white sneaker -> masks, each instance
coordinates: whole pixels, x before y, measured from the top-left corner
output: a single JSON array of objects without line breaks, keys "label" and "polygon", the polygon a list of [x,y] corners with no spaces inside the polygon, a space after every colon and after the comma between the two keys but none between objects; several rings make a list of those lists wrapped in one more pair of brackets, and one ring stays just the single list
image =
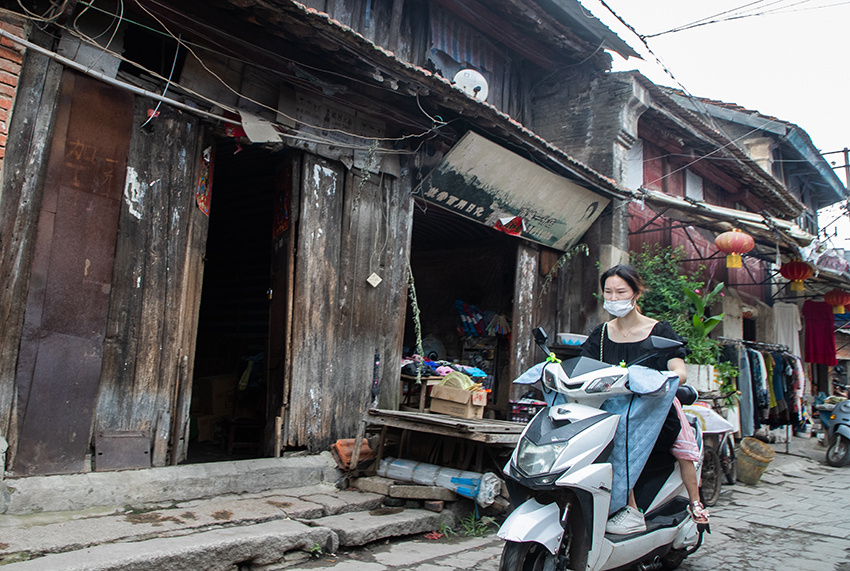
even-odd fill
[{"label": "white sneaker", "polygon": [[644,516],[641,512],[630,506],[626,506],[610,517],[606,525],[606,533],[622,535],[642,532],[646,530],[646,526]]}]

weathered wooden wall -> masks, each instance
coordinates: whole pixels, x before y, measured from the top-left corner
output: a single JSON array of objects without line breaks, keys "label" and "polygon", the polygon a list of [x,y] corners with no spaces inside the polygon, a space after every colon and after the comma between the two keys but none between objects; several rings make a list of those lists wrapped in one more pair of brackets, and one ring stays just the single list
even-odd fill
[{"label": "weathered wooden wall", "polygon": [[[510,380],[515,379],[529,368],[544,359],[542,352],[535,345],[532,332],[536,327],[542,327],[549,337],[550,344],[555,342],[558,329],[557,300],[560,295],[557,280],[553,280],[544,295],[542,290],[545,277],[551,267],[553,256],[556,260],[559,252],[543,248],[530,242],[520,240],[518,248],[511,336]],[[510,398],[517,398],[529,389],[523,386],[515,385],[510,387]]]},{"label": "weathered wooden wall", "polygon": [[[137,97],[115,256],[113,284],[94,430],[144,430],[153,436],[158,423],[174,426],[179,433],[185,430],[191,391],[190,383],[202,276],[202,260],[205,247],[208,220],[195,205],[195,189],[202,146],[201,126],[196,118],[163,106],[158,117],[143,129],[147,109],[154,106],[148,101]],[[184,448],[172,452],[173,458],[182,459]],[[154,462],[162,466],[165,457],[160,453]],[[170,430],[160,430],[160,438],[168,437]]]},{"label": "weathered wooden wall", "polygon": [[305,0],[305,5],[327,13],[336,20],[350,27],[375,43],[391,51],[402,60],[422,65],[427,49],[427,6],[417,1],[406,0]]},{"label": "weathered wooden wall", "polygon": [[[340,165],[308,154],[303,163],[303,182],[295,274],[290,408],[287,444],[305,446],[312,450],[321,450],[337,439],[353,436],[372,387],[375,354],[380,353],[381,406],[396,407],[397,400],[405,305],[407,261],[411,222],[411,198],[403,189],[409,183],[404,179],[375,176],[361,188],[359,176],[349,175]],[[365,281],[372,271],[384,280],[374,288]]]},{"label": "weathered wooden wall", "polygon": [[9,131],[15,135],[9,138],[5,153],[2,186],[0,190],[0,274],[5,282],[0,291],[0,392],[0,436],[11,439],[17,432],[13,413],[16,399],[15,381],[18,352],[30,279],[30,267],[33,259],[46,170],[63,66],[33,52],[27,52],[18,83],[19,90]]}]

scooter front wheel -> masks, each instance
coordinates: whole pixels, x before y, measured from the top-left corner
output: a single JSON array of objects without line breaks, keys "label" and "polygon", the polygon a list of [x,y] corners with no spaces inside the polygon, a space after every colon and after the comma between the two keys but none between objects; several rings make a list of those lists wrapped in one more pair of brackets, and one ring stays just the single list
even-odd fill
[{"label": "scooter front wheel", "polygon": [[829,465],[836,467],[841,467],[850,463],[850,440],[840,434],[836,434],[833,438],[832,442],[826,454],[826,460]]},{"label": "scooter front wheel", "polygon": [[501,558],[499,571],[553,571],[556,569],[557,557],[553,555],[541,544],[534,542],[522,542],[506,541]]}]

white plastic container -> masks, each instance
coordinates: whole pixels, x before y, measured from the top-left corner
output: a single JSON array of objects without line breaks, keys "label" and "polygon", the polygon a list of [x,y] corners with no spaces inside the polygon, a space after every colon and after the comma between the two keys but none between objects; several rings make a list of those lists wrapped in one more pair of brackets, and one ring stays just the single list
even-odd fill
[{"label": "white plastic container", "polygon": [[579,346],[584,343],[588,336],[584,335],[567,333],[558,333],[556,338],[558,345]]}]

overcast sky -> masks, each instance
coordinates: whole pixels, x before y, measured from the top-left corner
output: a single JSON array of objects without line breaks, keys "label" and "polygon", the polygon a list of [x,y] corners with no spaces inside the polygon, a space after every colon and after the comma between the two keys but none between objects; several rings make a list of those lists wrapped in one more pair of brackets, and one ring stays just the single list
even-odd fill
[{"label": "overcast sky", "polygon": [[[761,15],[716,23],[645,39],[649,46],[686,90],[695,96],[731,102],[795,124],[807,132],[816,148],[825,153],[850,147],[850,42],[850,0],[606,0],[607,4],[639,33],[645,36],[659,33],[727,11],[732,11],[711,19],[756,12],[780,11],[785,13]],[[643,56],[644,61],[632,58],[626,61],[614,53],[614,70],[637,69],[656,83],[681,88],[654,60],[638,37],[617,21],[599,0],[580,0],[585,7]],[[825,155],[827,162],[844,165],[843,154]],[[842,238],[835,246],[849,248],[850,243]],[[844,169],[837,169],[838,178],[845,184]],[[821,216],[821,225],[832,221]]]}]

